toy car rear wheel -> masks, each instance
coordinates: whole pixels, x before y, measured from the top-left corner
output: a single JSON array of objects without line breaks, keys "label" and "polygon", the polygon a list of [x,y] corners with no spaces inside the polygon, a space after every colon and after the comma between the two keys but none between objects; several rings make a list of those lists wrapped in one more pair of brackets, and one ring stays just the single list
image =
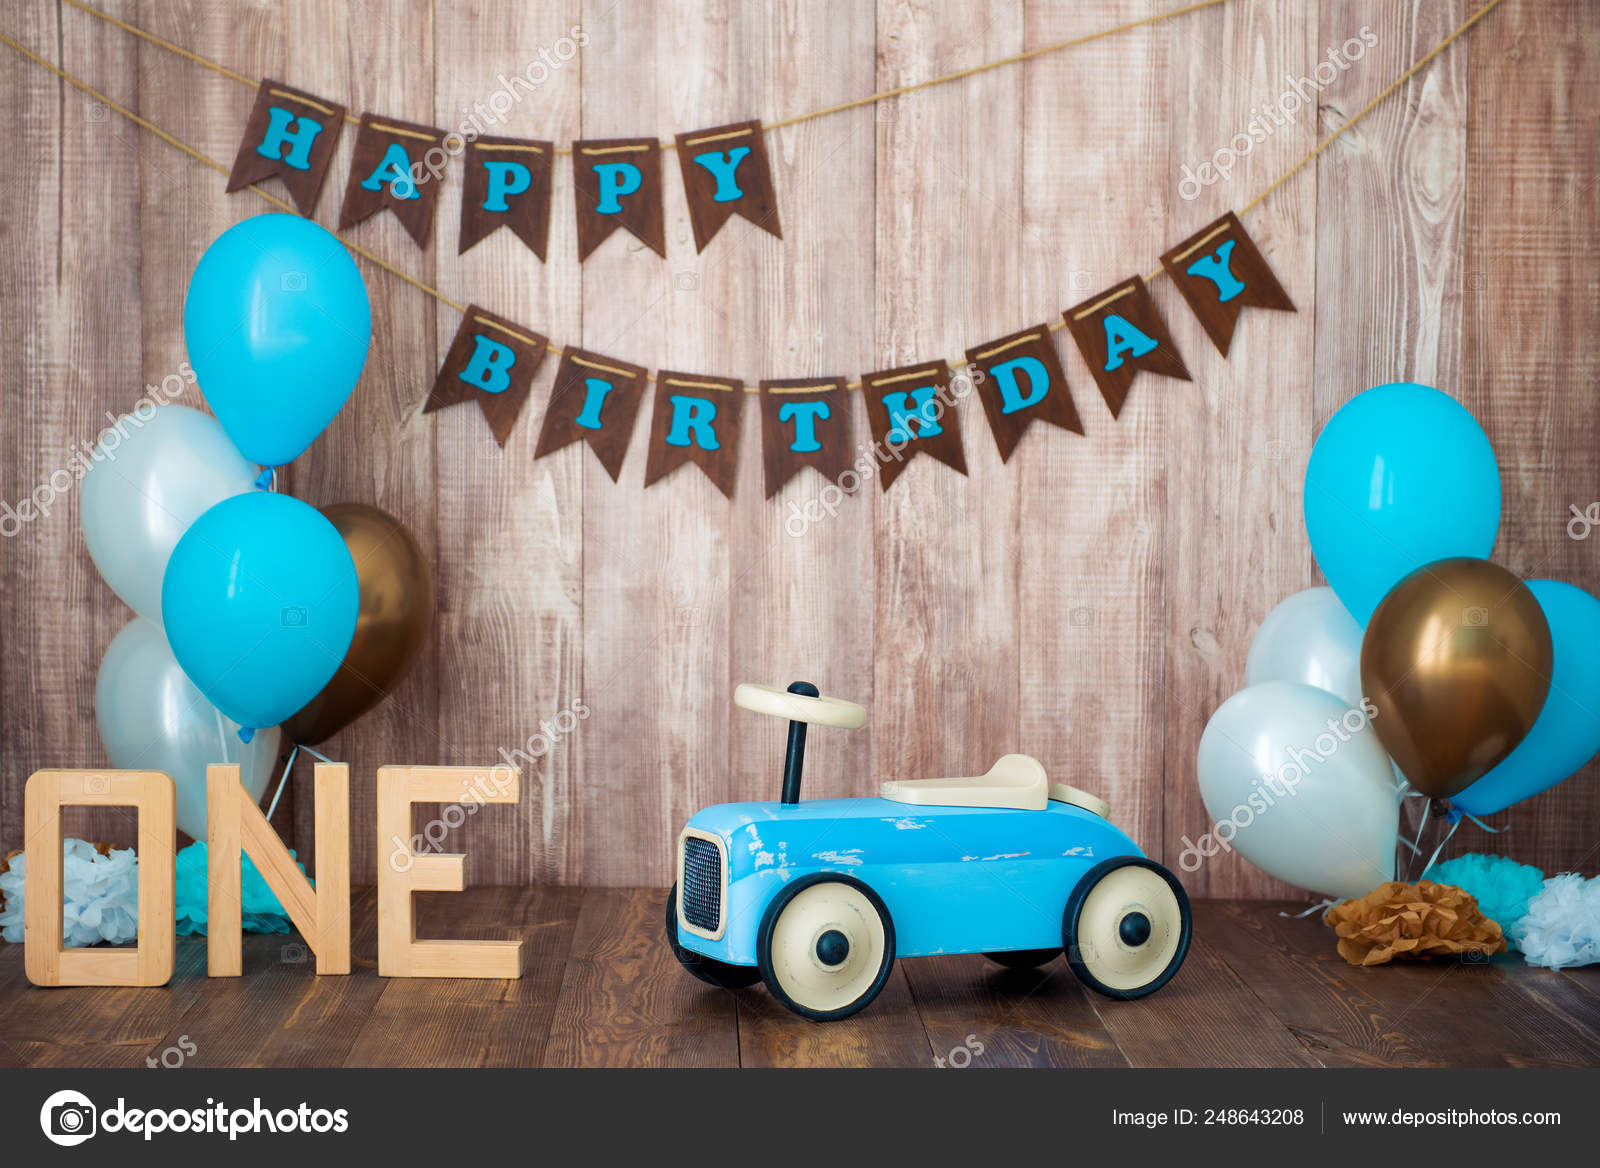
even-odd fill
[{"label": "toy car rear wheel", "polygon": [[1053,960],[1063,952],[1060,948],[1039,949],[989,952],[984,955],[990,960],[1009,969],[1022,971],[1034,969]]},{"label": "toy car rear wheel", "polygon": [[680,964],[692,975],[703,982],[719,988],[736,989],[749,987],[760,980],[761,973],[756,967],[730,964],[689,950],[680,943],[677,907],[677,887],[675,883],[669,892],[666,904],[665,928],[669,946]]},{"label": "toy car rear wheel", "polygon": [[896,941],[891,918],[881,899],[863,882],[839,873],[817,873],[792,882],[773,899],[762,918],[757,941],[758,968],[770,992],[791,1011],[816,1022],[847,1018],[864,1008],[879,994],[893,968]]},{"label": "toy car rear wheel", "polygon": [[1084,875],[1069,898],[1063,921],[1064,947],[1073,972],[1087,986],[1108,997],[1125,1000],[1146,996],[1165,985],[1181,966],[1189,947],[1192,925],[1188,897],[1175,877],[1160,865],[1140,857],[1120,857],[1101,862]]}]

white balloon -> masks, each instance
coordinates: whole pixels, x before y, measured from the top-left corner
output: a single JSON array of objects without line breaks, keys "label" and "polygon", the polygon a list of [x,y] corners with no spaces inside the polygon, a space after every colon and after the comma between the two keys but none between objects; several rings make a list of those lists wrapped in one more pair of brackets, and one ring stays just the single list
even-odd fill
[{"label": "white balloon", "polygon": [[1316,587],[1292,595],[1276,606],[1262,622],[1251,645],[1246,664],[1246,686],[1272,681],[1291,681],[1316,687],[1338,696],[1352,708],[1359,708],[1363,696],[1359,668],[1363,630],[1329,587]]},{"label": "white balloon", "polygon": [[1187,869],[1191,852],[1203,857],[1230,847],[1271,875],[1302,888],[1346,898],[1361,896],[1394,877],[1399,797],[1390,763],[1366,714],[1325,691],[1297,683],[1274,681],[1244,689],[1226,701],[1211,718],[1199,744],[1197,770],[1202,797],[1213,822],[1211,846],[1189,844],[1179,864]]},{"label": "white balloon", "polygon": [[240,454],[214,417],[189,407],[171,404],[153,407],[147,420],[127,414],[105,433],[84,476],[81,489],[81,527],[93,561],[112,589],[140,616],[161,627],[161,585],[172,550],[193,521],[217,503],[252,489],[260,470]]},{"label": "white balloon", "polygon": [[258,729],[248,745],[238,738],[239,726],[218,712],[187,678],[173,656],[161,629],[137,617],[115,636],[101,664],[95,692],[96,721],[100,736],[113,764],[120,769],[147,769],[167,772],[175,779],[177,826],[198,841],[206,838],[206,766],[210,763],[239,763],[242,782],[254,800],[259,801],[276,767],[282,735],[278,727]]}]

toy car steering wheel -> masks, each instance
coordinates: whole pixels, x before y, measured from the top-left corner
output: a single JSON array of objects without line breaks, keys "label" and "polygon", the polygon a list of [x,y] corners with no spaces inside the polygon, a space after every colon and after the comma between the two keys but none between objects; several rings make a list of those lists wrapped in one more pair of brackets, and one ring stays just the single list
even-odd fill
[{"label": "toy car steering wheel", "polygon": [[827,696],[811,697],[760,684],[741,683],[736,688],[732,699],[737,706],[751,711],[805,723],[852,729],[861,727],[866,721],[866,708],[852,702]]}]

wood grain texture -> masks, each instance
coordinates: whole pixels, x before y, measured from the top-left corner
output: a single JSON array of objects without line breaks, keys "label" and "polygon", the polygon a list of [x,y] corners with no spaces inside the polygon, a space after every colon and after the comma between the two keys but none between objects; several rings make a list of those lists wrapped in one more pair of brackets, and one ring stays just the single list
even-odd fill
[{"label": "wood grain texture", "polygon": [[202,938],[179,938],[176,975],[167,987],[32,989],[23,977],[21,946],[0,946],[0,1066],[370,1067],[658,1066],[1003,1068],[1049,1066],[1112,1068],[1160,1065],[1298,1066],[1593,1065],[1600,1056],[1600,966],[1558,972],[1527,967],[1516,955],[1476,964],[1430,960],[1358,970],[1336,956],[1331,930],[1315,919],[1285,919],[1286,901],[1197,901],[1194,905],[1197,946],[1172,982],[1148,1000],[1115,1003],[1081,987],[1061,957],[1034,971],[1014,974],[976,955],[902,960],[876,1002],[853,1019],[818,1025],[789,1014],[760,985],[736,992],[713,989],[678,967],[661,938],[663,899],[655,890],[495,887],[418,899],[425,932],[462,940],[514,935],[529,950],[525,977],[516,981],[383,979],[376,974],[376,898],[368,888],[353,903],[353,973],[345,977],[316,977],[307,946],[295,935],[247,935],[243,977],[208,981]]},{"label": "wood grain texture", "polygon": [[[432,642],[397,693],[322,749],[352,765],[353,881],[376,879],[373,777],[379,764],[519,764],[527,781],[519,806],[484,808],[451,836],[472,884],[666,885],[675,830],[701,804],[776,793],[783,725],[730,709],[733,683],[806,679],[871,708],[868,730],[811,735],[807,794],[866,794],[882,779],[979,772],[1006,750],[1031,752],[1056,776],[1109,798],[1116,822],[1169,864],[1208,824],[1192,768],[1205,719],[1241,682],[1250,636],[1277,600],[1318,580],[1300,520],[1300,479],[1317,427],[1362,387],[1418,379],[1456,393],[1483,421],[1502,461],[1506,507],[1496,557],[1517,572],[1600,589],[1590,543],[1567,538],[1568,506],[1593,503],[1600,482],[1593,346],[1600,303],[1600,12],[1583,0],[1504,5],[1244,221],[1300,311],[1246,313],[1224,362],[1164,277],[1150,287],[1195,382],[1141,376],[1113,421],[1073,344],[1054,334],[1085,435],[1035,425],[1002,466],[975,396],[957,408],[968,477],[918,458],[886,494],[870,487],[792,525],[827,485],[810,470],[764,499],[756,409],[744,408],[735,498],[688,470],[642,490],[646,421],[638,421],[619,484],[580,446],[532,457],[555,362],[548,359],[503,451],[475,409],[419,413],[458,314],[369,268],[375,344],[355,398],[279,485],[314,504],[367,501],[405,521],[435,566],[439,600]],[[1040,322],[1155,263],[1162,250],[1257,191],[1466,17],[1478,0],[1234,0],[1228,5],[768,136],[784,239],[735,217],[698,253],[674,159],[665,161],[666,261],[621,232],[577,264],[570,158],[556,159],[548,263],[504,231],[455,256],[463,158],[448,161],[430,247],[420,251],[391,214],[358,224],[349,237],[439,288],[543,334],[642,365],[745,378],[845,375],[938,359]],[[588,1],[340,7],[313,0],[104,0],[106,9],[252,76],[271,76],[349,107],[448,129],[499,105],[491,135],[547,140],[657,135],[801,112],[1165,10],[1167,0],[816,3],[615,5]],[[183,361],[182,291],[208,241],[264,205],[25,62],[6,62],[0,96],[16,130],[0,232],[0,339],[17,358],[1,397],[0,492],[13,505]],[[0,851],[21,843],[23,780],[40,767],[104,765],[92,718],[97,662],[128,614],[92,570],[71,491],[0,546]],[[254,92],[47,0],[18,0],[6,31],[227,164]],[[1596,767],[1496,821],[1517,829],[1492,839],[1464,825],[1449,850],[1498,850],[1551,870],[1596,871],[1600,800]],[[1364,28],[1376,42],[1192,200],[1180,180]],[[1183,876],[1196,895],[1288,895],[1288,889],[1231,854]],[[315,817],[307,762],[273,823],[309,864]],[[113,809],[68,815],[67,834],[132,843],[133,818]],[[335,223],[354,130],[346,126],[316,214]],[[860,395],[851,394],[856,443],[869,442]]]}]

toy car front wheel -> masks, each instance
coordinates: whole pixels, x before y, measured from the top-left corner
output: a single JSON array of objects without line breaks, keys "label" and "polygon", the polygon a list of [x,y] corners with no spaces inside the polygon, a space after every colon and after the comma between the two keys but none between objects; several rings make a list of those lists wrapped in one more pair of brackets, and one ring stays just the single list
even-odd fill
[{"label": "toy car front wheel", "polygon": [[665,928],[669,946],[680,964],[692,975],[703,982],[720,988],[733,989],[746,988],[760,980],[760,971],[754,967],[730,964],[686,949],[681,943],[679,935],[677,907],[677,887],[675,883],[669,892],[666,905]]},{"label": "toy car front wheel", "polygon": [[1106,996],[1123,1000],[1143,997],[1162,987],[1178,971],[1188,951],[1192,919],[1186,893],[1173,875],[1160,865],[1140,857],[1119,857],[1102,862],[1085,874],[1070,897],[1062,920],[1064,945],[1071,969],[1084,984]]},{"label": "toy car front wheel", "polygon": [[837,1020],[857,1013],[875,998],[889,977],[894,962],[895,940],[891,918],[881,899],[862,882],[842,874],[818,873],[790,883],[770,902],[761,922],[757,944],[758,968],[770,992],[791,1011],[814,1021]]}]

